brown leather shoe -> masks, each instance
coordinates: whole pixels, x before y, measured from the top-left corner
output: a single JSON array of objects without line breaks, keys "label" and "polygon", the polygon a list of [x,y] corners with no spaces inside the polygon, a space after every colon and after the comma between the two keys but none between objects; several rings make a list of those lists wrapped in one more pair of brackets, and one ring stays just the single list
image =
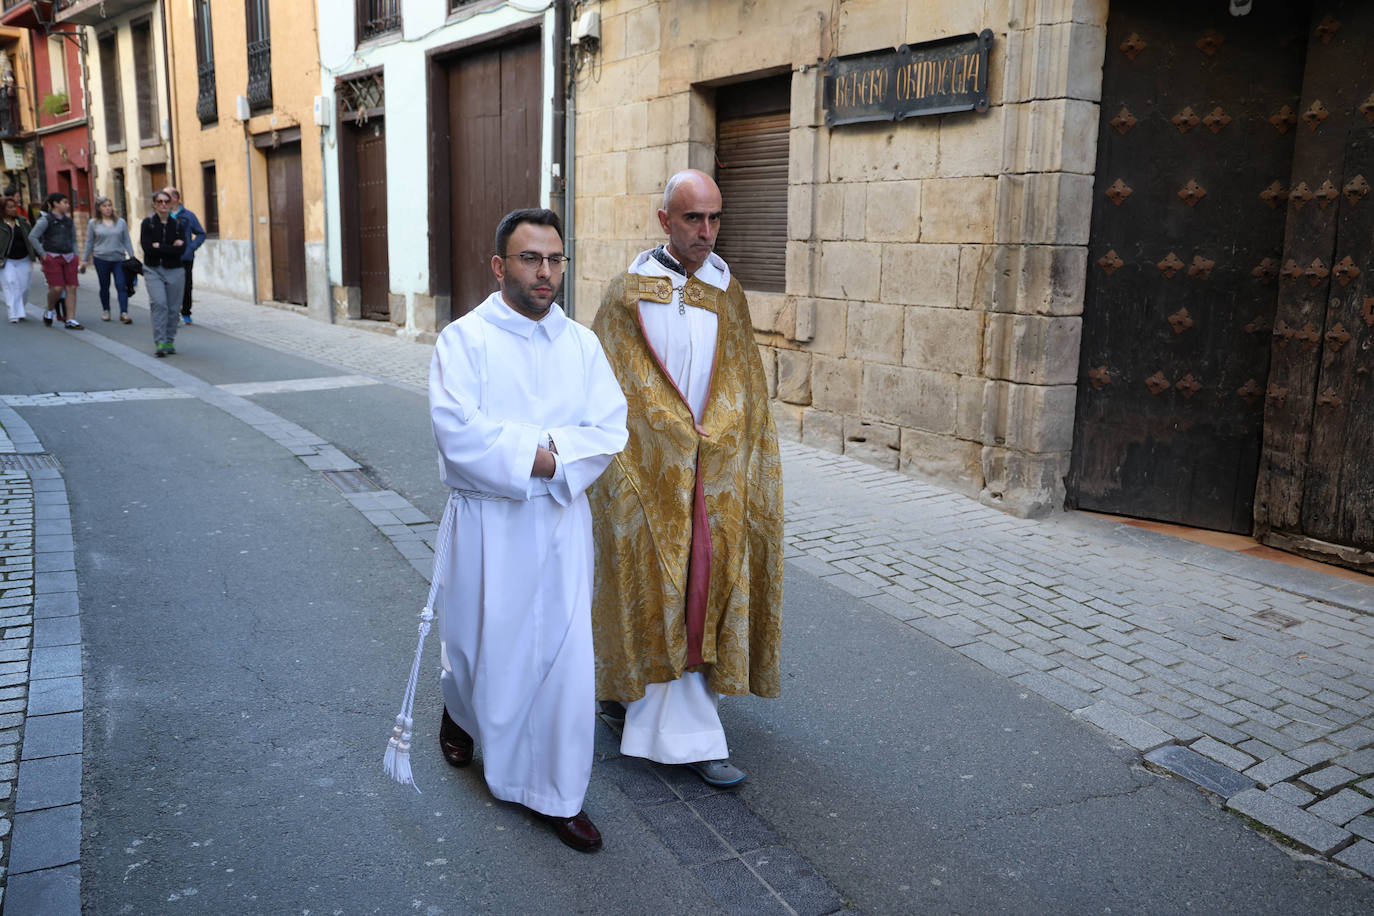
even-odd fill
[{"label": "brown leather shoe", "polygon": [[598,851],[602,846],[602,837],[598,830],[583,810],[571,818],[565,818],[532,812],[540,819],[549,825],[557,837],[566,845],[580,852],[591,853]]},{"label": "brown leather shoe", "polygon": [[474,739],[452,720],[445,707],[443,712],[439,734],[439,743],[445,760],[454,767],[465,767],[472,763],[474,748]]}]

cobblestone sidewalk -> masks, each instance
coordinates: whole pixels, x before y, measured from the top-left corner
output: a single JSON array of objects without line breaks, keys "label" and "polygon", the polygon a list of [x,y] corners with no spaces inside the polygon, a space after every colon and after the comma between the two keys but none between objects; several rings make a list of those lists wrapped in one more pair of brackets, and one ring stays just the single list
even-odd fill
[{"label": "cobblestone sidewalk", "polygon": [[1134,747],[1154,766],[1191,780],[1223,799],[1227,807],[1307,848],[1374,877],[1374,620],[1374,587],[1323,576],[1191,545],[1178,560],[1163,535],[1140,542],[1140,532],[1117,523],[1072,513],[1041,520],[1014,519],[957,494],[846,458],[790,443],[784,449],[788,559]]}]

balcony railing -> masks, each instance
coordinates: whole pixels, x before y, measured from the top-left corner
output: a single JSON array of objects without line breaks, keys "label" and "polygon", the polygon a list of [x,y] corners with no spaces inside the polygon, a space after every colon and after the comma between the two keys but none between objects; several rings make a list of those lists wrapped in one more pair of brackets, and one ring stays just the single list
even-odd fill
[{"label": "balcony railing", "polygon": [[215,66],[213,61],[198,64],[198,91],[196,111],[202,125],[217,122],[217,98]]},{"label": "balcony railing", "polygon": [[357,13],[358,19],[358,40],[362,41],[400,30],[402,26],[402,19],[399,0],[359,0]]},{"label": "balcony railing", "polygon": [[271,58],[271,38],[248,42],[248,76],[247,95],[251,109],[255,111],[272,107]]}]

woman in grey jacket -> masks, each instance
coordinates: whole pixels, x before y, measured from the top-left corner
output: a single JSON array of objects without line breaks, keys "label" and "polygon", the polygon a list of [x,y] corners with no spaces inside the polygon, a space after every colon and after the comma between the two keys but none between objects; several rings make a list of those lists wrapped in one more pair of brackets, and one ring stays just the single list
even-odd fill
[{"label": "woman in grey jacket", "polygon": [[26,306],[25,300],[29,286],[33,253],[28,243],[28,238],[31,228],[25,219],[20,215],[17,200],[7,196],[0,204],[0,251],[4,255],[0,269],[0,284],[8,309],[9,323],[16,323],[24,319]]},{"label": "woman in grey jacket", "polygon": [[99,294],[102,307],[102,321],[110,321],[109,285],[113,275],[119,306],[119,320],[125,324],[133,323],[127,314],[128,296],[126,278],[123,266],[124,260],[135,255],[126,220],[115,215],[113,200],[107,197],[98,197],[96,204],[97,218],[89,223],[81,270],[85,270],[90,265],[93,256],[99,282]]}]

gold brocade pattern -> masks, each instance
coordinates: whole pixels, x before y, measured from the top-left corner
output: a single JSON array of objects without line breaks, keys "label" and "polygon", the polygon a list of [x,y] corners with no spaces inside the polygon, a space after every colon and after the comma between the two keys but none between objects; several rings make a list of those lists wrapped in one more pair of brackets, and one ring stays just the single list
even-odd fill
[{"label": "gold brocade pattern", "polygon": [[589,491],[597,549],[593,615],[598,698],[629,702],[643,697],[645,685],[680,678],[687,658],[685,601],[695,477],[699,453],[713,553],[700,668],[712,689],[724,695],[780,695],[780,635],[782,604],[782,478],[776,431],[745,295],[734,278],[725,292],[691,277],[683,298],[717,314],[717,340],[710,394],[700,428],[644,338],[639,319],[640,276],[626,273],[611,282],[593,325],[628,401],[629,443]]}]

